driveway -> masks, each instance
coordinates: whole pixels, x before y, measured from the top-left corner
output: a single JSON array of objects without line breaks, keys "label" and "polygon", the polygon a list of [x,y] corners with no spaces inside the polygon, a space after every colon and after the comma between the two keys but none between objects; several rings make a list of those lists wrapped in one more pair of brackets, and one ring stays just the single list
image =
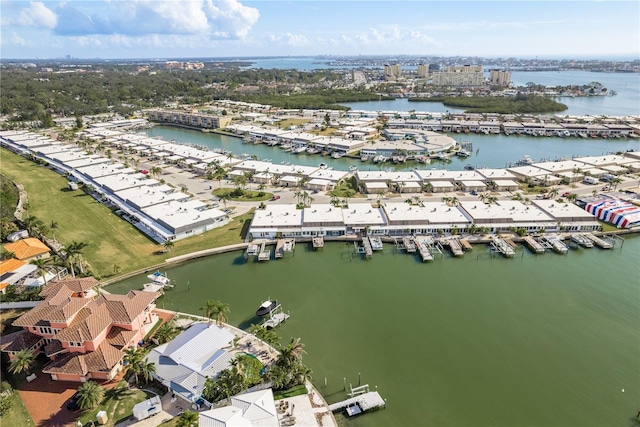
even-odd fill
[{"label": "driveway", "polygon": [[80,414],[80,411],[73,412],[66,409],[67,400],[75,393],[80,383],[57,381],[52,381],[50,375],[40,373],[36,379],[31,382],[26,382],[20,387],[18,391],[28,411],[37,427],[51,427],[74,426],[77,418]]}]

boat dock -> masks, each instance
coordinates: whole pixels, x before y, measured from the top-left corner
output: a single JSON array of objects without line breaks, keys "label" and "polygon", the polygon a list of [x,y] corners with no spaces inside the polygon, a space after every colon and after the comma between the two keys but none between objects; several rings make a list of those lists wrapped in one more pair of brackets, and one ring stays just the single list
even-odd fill
[{"label": "boat dock", "polygon": [[585,236],[591,240],[595,245],[603,249],[611,249],[613,246],[613,244],[592,234],[586,234]]},{"label": "boat dock", "polygon": [[578,245],[587,248],[591,248],[594,246],[594,242],[586,236],[583,234],[572,234],[570,237],[570,241],[577,244]]},{"label": "boat dock", "polygon": [[324,240],[322,236],[318,236],[320,237],[313,237],[312,240],[312,245],[314,249],[323,248],[324,246]]},{"label": "boat dock", "polygon": [[254,256],[258,255],[259,251],[259,245],[255,244],[252,243],[247,246],[247,249],[245,254],[247,257]]},{"label": "boat dock", "polygon": [[496,252],[501,253],[504,257],[510,258],[514,256],[515,252],[514,248],[510,245],[502,238],[494,236],[492,241],[490,245],[492,249]]},{"label": "boat dock", "polygon": [[[358,253],[364,253],[366,258],[371,258],[373,253],[373,250],[369,238],[364,237],[362,240],[362,251],[358,250]],[[357,246],[357,242],[355,242],[358,249],[361,247]]]},{"label": "boat dock", "polygon": [[562,241],[559,237],[555,236],[544,236],[547,241],[551,246],[552,250],[556,252],[561,254],[565,254],[568,253],[568,248]]},{"label": "boat dock", "polygon": [[352,388],[352,390],[349,394],[350,398],[333,404],[329,405],[329,409],[333,412],[344,410],[346,410],[348,416],[354,416],[373,409],[382,408],[386,407],[386,403],[377,391],[369,391],[369,385],[367,384],[360,387]]},{"label": "boat dock", "polygon": [[260,249],[258,255],[258,261],[269,261],[270,259],[271,253],[270,249],[266,249],[266,240],[261,243]]},{"label": "boat dock", "polygon": [[295,248],[295,239],[277,239],[275,253],[275,259],[279,259],[284,257],[285,252],[294,252]]},{"label": "boat dock", "polygon": [[269,330],[273,329],[283,323],[290,318],[290,314],[285,313],[283,312],[281,304],[278,304],[269,314],[269,318],[265,320],[262,324],[264,328]]},{"label": "boat dock", "polygon": [[406,236],[402,238],[402,241],[405,249],[407,253],[415,253],[417,249],[415,241],[413,237],[411,236]]},{"label": "boat dock", "polygon": [[383,249],[383,245],[382,241],[380,237],[371,236],[369,237],[368,238],[369,242],[373,251],[382,251]]},{"label": "boat dock", "polygon": [[451,238],[443,241],[445,245],[448,245],[453,255],[457,257],[460,257],[464,255],[464,250],[463,252],[462,246],[459,240],[455,238]]},{"label": "boat dock", "polygon": [[473,249],[473,245],[466,239],[458,239],[462,247],[465,252],[474,250]]},{"label": "boat dock", "polygon": [[423,262],[429,261],[433,261],[434,259],[433,255],[431,251],[434,246],[433,244],[434,242],[433,238],[429,236],[415,236],[414,238],[417,249],[421,257]]},{"label": "boat dock", "polygon": [[531,236],[524,236],[523,240],[527,247],[535,253],[537,254],[541,254],[545,253],[545,247]]}]

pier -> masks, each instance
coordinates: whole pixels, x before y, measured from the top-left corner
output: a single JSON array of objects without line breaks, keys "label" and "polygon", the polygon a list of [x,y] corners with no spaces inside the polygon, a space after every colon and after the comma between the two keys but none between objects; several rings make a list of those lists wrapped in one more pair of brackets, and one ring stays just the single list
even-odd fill
[{"label": "pier", "polygon": [[295,239],[277,239],[276,247],[275,252],[275,259],[279,259],[284,257],[285,252],[294,252],[295,248]]},{"label": "pier", "polygon": [[433,255],[431,251],[433,247],[434,249],[433,242],[433,238],[429,236],[415,236],[414,238],[416,246],[421,257],[423,262],[429,261],[433,261],[434,259]]},{"label": "pier", "polygon": [[371,236],[369,237],[368,238],[369,242],[373,251],[382,251],[383,249],[383,245],[382,241],[380,237]]},{"label": "pier", "polygon": [[545,236],[546,241],[551,245],[551,249],[556,252],[560,254],[564,254],[568,253],[568,248],[562,241],[559,236]]},{"label": "pier", "polygon": [[377,391],[369,392],[369,385],[367,384],[360,387],[352,388],[350,395],[350,398],[333,404],[329,405],[329,409],[333,412],[344,410],[346,410],[348,416],[354,416],[370,410],[385,407],[386,403]]},{"label": "pier", "polygon": [[586,234],[585,236],[589,238],[595,245],[603,249],[609,249],[613,248],[613,244],[610,242],[592,234]]},{"label": "pier", "polygon": [[592,248],[594,245],[593,241],[583,234],[572,234],[570,237],[570,241],[580,246],[587,248]]},{"label": "pier", "polygon": [[451,239],[444,240],[444,244],[449,246],[450,249],[452,253],[455,257],[460,257],[464,255],[464,250],[463,252],[462,246],[459,240],[455,238],[449,238]]},{"label": "pier", "polygon": [[249,244],[245,253],[246,257],[249,257],[258,255],[259,251],[259,246],[256,244]]},{"label": "pier", "polygon": [[269,318],[265,320],[262,324],[264,328],[269,330],[273,329],[283,323],[290,318],[290,314],[285,313],[283,312],[281,304],[278,304],[269,314]]},{"label": "pier", "polygon": [[515,255],[515,251],[513,247],[507,243],[504,239],[500,237],[494,236],[492,241],[490,245],[492,249],[496,252],[501,253],[504,257],[510,258]]},{"label": "pier", "polygon": [[473,249],[473,245],[466,239],[458,239],[462,247],[465,252],[474,250]]},{"label": "pier", "polygon": [[366,258],[371,258],[372,256],[373,250],[369,238],[365,237],[362,240],[362,244],[364,249],[364,253]]},{"label": "pier", "polygon": [[269,261],[270,259],[271,253],[270,249],[266,249],[266,240],[261,243],[260,249],[258,255],[258,261]]},{"label": "pier", "polygon": [[407,253],[415,253],[417,249],[415,241],[413,237],[411,236],[406,236],[402,238],[402,241],[405,249]]},{"label": "pier", "polygon": [[323,248],[324,246],[324,240],[322,236],[317,236],[319,237],[313,237],[312,240],[312,245],[313,249]]},{"label": "pier", "polygon": [[530,236],[524,236],[523,240],[527,247],[532,251],[537,254],[541,254],[545,253],[545,248],[542,244],[532,237]]}]

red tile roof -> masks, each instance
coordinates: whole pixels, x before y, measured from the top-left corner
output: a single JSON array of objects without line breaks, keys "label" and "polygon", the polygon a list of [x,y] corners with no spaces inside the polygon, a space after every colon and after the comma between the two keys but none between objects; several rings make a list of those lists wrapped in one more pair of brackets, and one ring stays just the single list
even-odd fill
[{"label": "red tile roof", "polygon": [[49,283],[41,290],[40,295],[45,297],[57,294],[64,285],[74,293],[85,292],[99,285],[99,281],[92,277],[86,277],[87,278],[64,279],[66,280],[54,281]]},{"label": "red tile roof", "polygon": [[36,238],[28,238],[4,245],[5,249],[9,252],[13,252],[19,260],[32,258],[39,255],[51,252],[50,251],[49,247]]},{"label": "red tile roof", "polygon": [[0,351],[13,352],[25,349],[29,349],[41,340],[43,339],[42,337],[31,333],[25,330],[21,330],[10,334],[0,336]]},{"label": "red tile roof", "polygon": [[121,361],[124,356],[124,352],[106,343],[102,343],[95,351],[83,354],[79,353],[70,353],[56,359],[43,368],[42,372],[52,374],[67,374],[83,376],[90,372],[109,372]]}]

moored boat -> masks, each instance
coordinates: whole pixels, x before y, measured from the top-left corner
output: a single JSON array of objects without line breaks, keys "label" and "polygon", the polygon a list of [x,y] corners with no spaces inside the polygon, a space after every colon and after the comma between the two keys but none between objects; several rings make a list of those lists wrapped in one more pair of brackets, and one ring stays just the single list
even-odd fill
[{"label": "moored boat", "polygon": [[260,306],[256,312],[256,316],[262,317],[267,315],[273,311],[278,305],[277,301],[275,300],[265,300]]},{"label": "moored boat", "polygon": [[170,279],[159,271],[154,272],[146,277],[154,283],[159,284],[165,286],[170,284]]}]

